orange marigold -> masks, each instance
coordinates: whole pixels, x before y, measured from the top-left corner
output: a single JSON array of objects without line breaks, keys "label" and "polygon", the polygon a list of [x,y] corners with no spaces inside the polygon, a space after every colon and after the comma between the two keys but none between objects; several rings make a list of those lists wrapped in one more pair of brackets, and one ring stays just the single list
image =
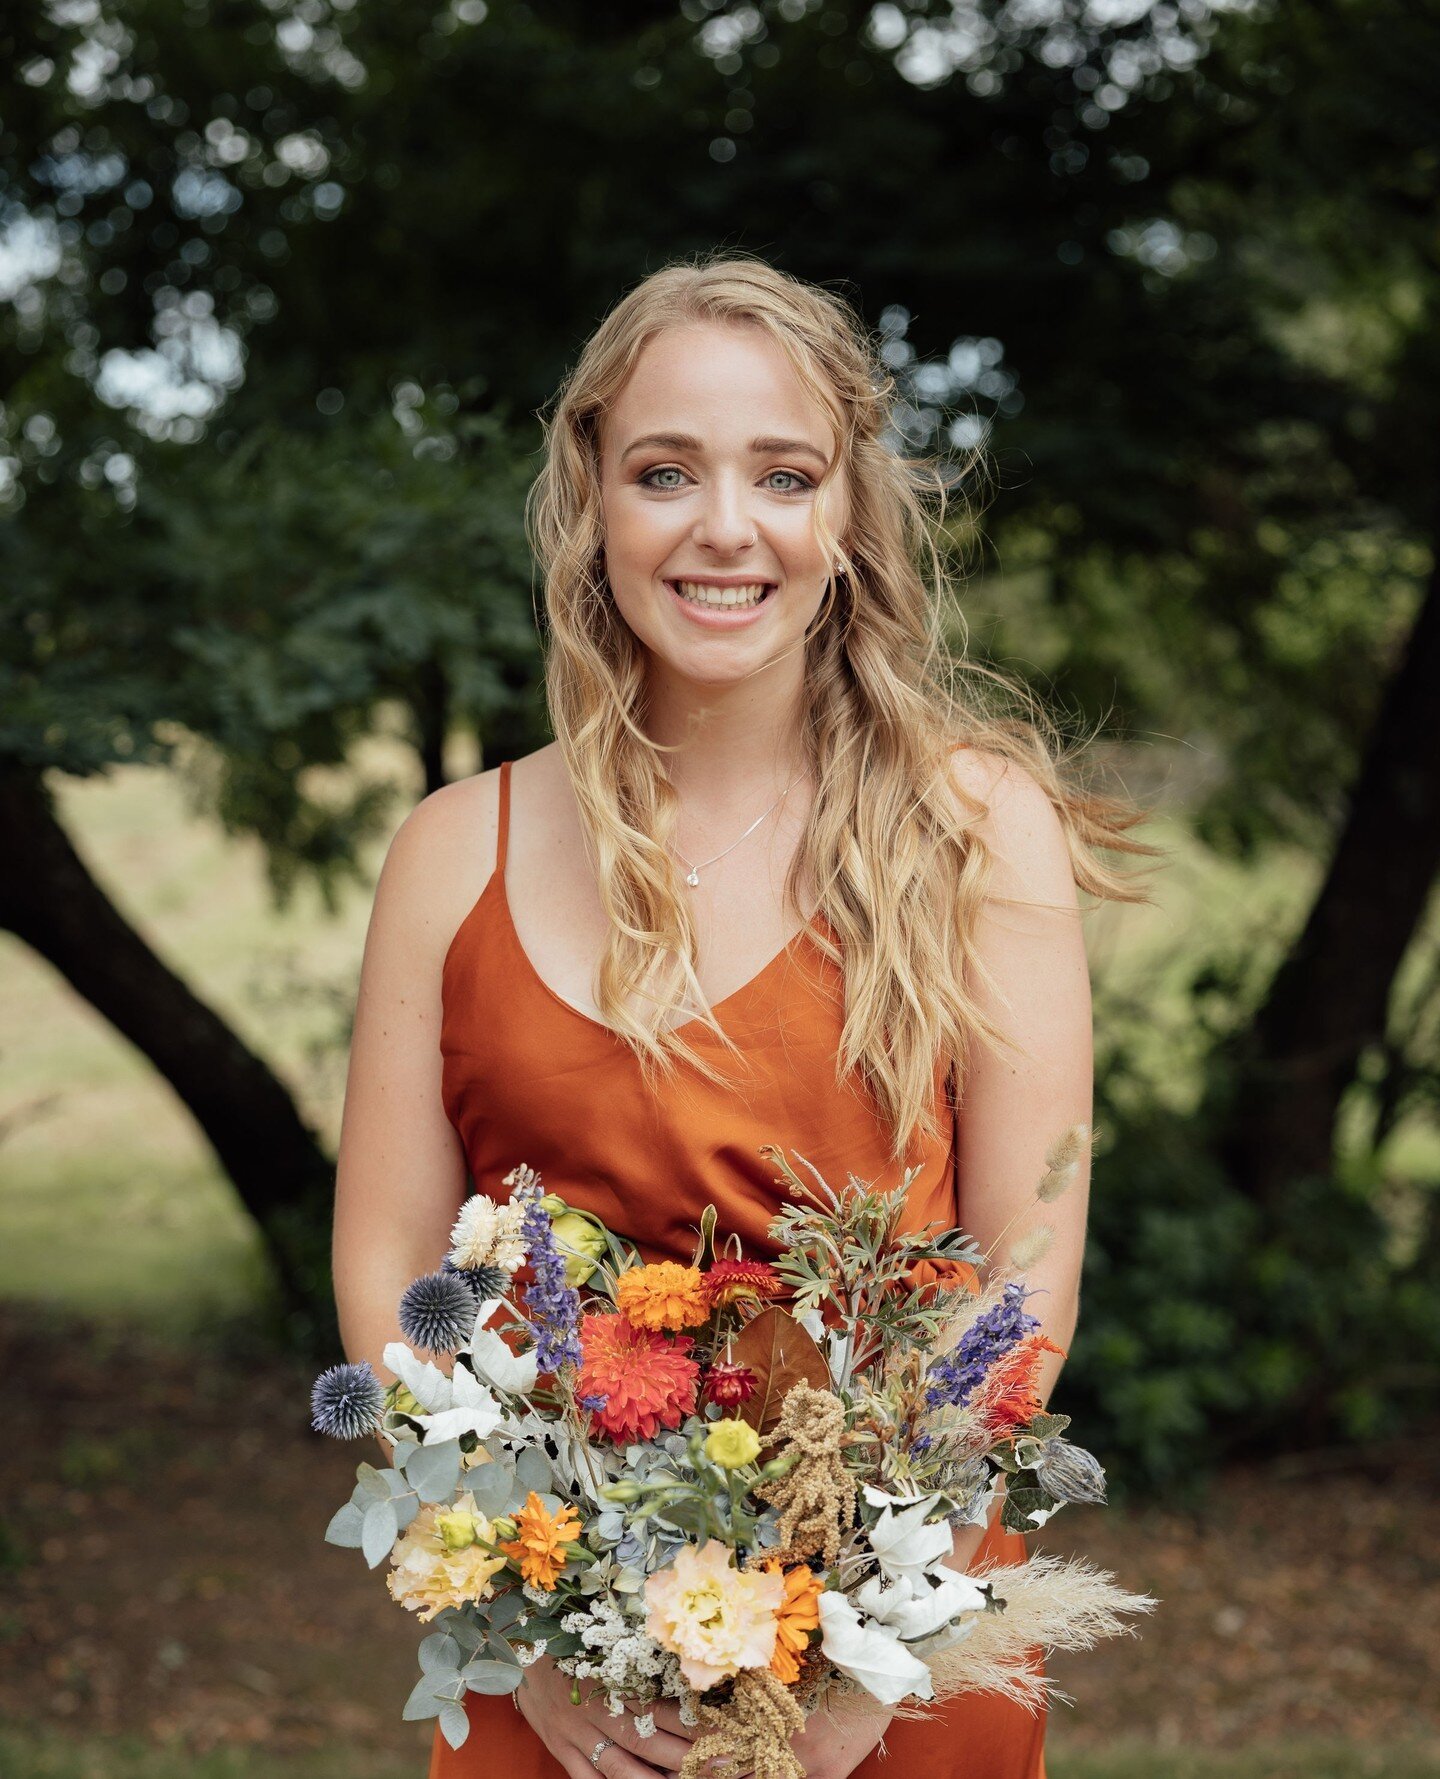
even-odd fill
[{"label": "orange marigold", "polygon": [[1032,1333],[1021,1340],[992,1369],[973,1404],[990,1438],[1000,1438],[1028,1422],[1043,1407],[1036,1385],[1044,1351],[1064,1355],[1066,1350],[1039,1333]]},{"label": "orange marigold", "polygon": [[633,1326],[660,1331],[676,1331],[701,1325],[708,1319],[709,1305],[702,1275],[696,1268],[666,1261],[632,1268],[618,1276],[616,1288],[616,1306]]},{"label": "orange marigold", "polygon": [[568,1560],[564,1545],[577,1541],[581,1530],[581,1523],[575,1506],[567,1504],[552,1516],[536,1492],[531,1491],[524,1506],[515,1516],[517,1536],[499,1544],[497,1548],[518,1564],[524,1581],[546,1591],[552,1591]]},{"label": "orange marigold", "polygon": [[[785,1573],[785,1594],[776,1612],[777,1634],[770,1669],[785,1685],[794,1685],[800,1677],[800,1662],[810,1643],[810,1633],[819,1628],[818,1598],[823,1589],[823,1580],[806,1565],[802,1564]],[[762,1567],[773,1572],[781,1567],[775,1559],[768,1559]]]},{"label": "orange marigold", "polygon": [[669,1337],[633,1326],[623,1314],[590,1313],[583,1316],[580,1330],[582,1361],[576,1381],[576,1398],[600,1403],[592,1410],[591,1428],[621,1444],[651,1439],[661,1430],[674,1430],[695,1410],[700,1367],[689,1355],[694,1341],[688,1336]]}]

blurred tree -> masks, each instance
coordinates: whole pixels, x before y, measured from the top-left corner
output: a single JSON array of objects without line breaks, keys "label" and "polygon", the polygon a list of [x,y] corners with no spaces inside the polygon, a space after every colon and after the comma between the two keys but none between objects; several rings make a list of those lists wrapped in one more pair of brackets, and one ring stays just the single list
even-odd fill
[{"label": "blurred tree", "polygon": [[[330,883],[382,812],[373,788],[342,804],[314,776],[400,702],[433,785],[448,724],[468,720],[505,754],[527,745],[537,665],[517,520],[536,408],[615,293],[665,258],[733,240],[814,279],[850,281],[907,392],[903,443],[990,438],[1008,487],[1000,537],[1007,609],[991,645],[1033,659],[1063,700],[1093,711],[1118,697],[1136,728],[1161,723],[1233,761],[1203,815],[1213,843],[1246,851],[1279,834],[1328,845],[1360,768],[1356,736],[1393,720],[1377,696],[1411,626],[1432,521],[1376,473],[1359,444],[1382,420],[1414,452],[1425,398],[1395,399],[1423,309],[1387,301],[1405,280],[1335,253],[1336,220],[1366,202],[1368,154],[1387,93],[1402,92],[1414,135],[1422,15],[1400,13],[1367,109],[1343,105],[1361,6],[1255,11],[1160,4],[1113,25],[1076,0],[1042,9],[1004,4],[527,6],[511,0],[295,10],[129,0],[86,10],[12,7],[0,29],[14,78],[0,130],[0,197],[6,246],[33,261],[0,319],[9,536],[1,539],[0,686],[11,712],[0,740],[27,821],[46,820],[38,775],[164,755],[175,723],[213,743],[215,810],[265,840],[280,891],[303,869]],[[1409,888],[1388,915],[1391,942],[1360,959],[1367,1008],[1387,991],[1417,898]],[[1291,154],[1291,135],[1311,131],[1311,78],[1350,170],[1338,180]],[[0,877],[62,853],[17,827],[0,847]],[[1329,317],[1380,336],[1367,354],[1317,351]],[[1358,967],[1333,922],[1325,929],[1340,970]],[[1287,1046],[1263,1035],[1253,1065],[1267,1070]],[[1424,163],[1419,139],[1396,156],[1397,176]],[[1407,882],[1434,870],[1417,840]]]}]

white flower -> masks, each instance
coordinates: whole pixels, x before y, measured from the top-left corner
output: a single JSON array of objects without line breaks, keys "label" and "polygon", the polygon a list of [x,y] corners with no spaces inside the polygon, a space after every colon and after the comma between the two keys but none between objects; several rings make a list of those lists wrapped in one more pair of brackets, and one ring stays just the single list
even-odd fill
[{"label": "white flower", "polygon": [[409,1347],[398,1341],[386,1345],[382,1356],[384,1365],[395,1374],[423,1408],[432,1413],[451,1408],[453,1395],[451,1378],[431,1363],[419,1360]]},{"label": "white flower", "polygon": [[410,1418],[424,1429],[424,1443],[432,1445],[460,1438],[463,1433],[472,1432],[482,1441],[495,1431],[504,1418],[501,1406],[491,1392],[473,1376],[466,1366],[457,1364],[451,1378],[452,1404],[439,1412]]},{"label": "white flower", "polygon": [[470,1349],[478,1375],[494,1387],[512,1395],[528,1395],[535,1385],[538,1373],[538,1361],[534,1352],[521,1356],[514,1354],[503,1339],[486,1326],[504,1299],[492,1298],[480,1304]]},{"label": "white flower", "polygon": [[822,1592],[818,1599],[823,1651],[835,1667],[862,1686],[881,1703],[895,1705],[908,1696],[933,1697],[933,1680],[928,1666],[903,1646],[891,1630],[863,1619],[850,1601],[837,1592]]},{"label": "white flower", "polygon": [[512,1274],[526,1261],[526,1248],[520,1232],[525,1204],[513,1201],[502,1205],[482,1194],[474,1194],[462,1206],[451,1233],[450,1259],[455,1266],[469,1270],[485,1266],[497,1267]]},{"label": "white flower", "polygon": [[888,1580],[922,1579],[953,1549],[953,1533],[944,1517],[930,1525],[925,1522],[937,1499],[933,1494],[910,1498],[896,1497],[867,1484],[863,1493],[871,1505],[883,1505],[883,1512],[868,1534],[868,1540]]},{"label": "white flower", "polygon": [[879,1576],[869,1580],[852,1595],[855,1603],[860,1609],[895,1632],[902,1640],[913,1641],[931,1637],[959,1614],[983,1612],[988,1596],[974,1579],[949,1570],[941,1578],[898,1581],[887,1587]]}]

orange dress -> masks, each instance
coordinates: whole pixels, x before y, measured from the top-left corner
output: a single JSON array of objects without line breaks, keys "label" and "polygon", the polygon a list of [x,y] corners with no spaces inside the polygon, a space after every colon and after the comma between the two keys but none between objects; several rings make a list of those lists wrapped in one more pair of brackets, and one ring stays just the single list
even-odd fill
[{"label": "orange dress", "polygon": [[[663,1097],[647,1091],[636,1057],[610,1028],[564,1001],[539,977],[520,943],[510,912],[505,879],[510,787],[509,761],[500,766],[498,848],[494,872],[451,942],[442,970],[443,1105],[461,1140],[476,1189],[503,1198],[503,1176],[522,1161],[538,1170],[545,1186],[631,1239],[647,1260],[692,1258],[697,1223],[707,1203],[717,1206],[722,1232],[738,1232],[750,1257],[773,1256],[766,1229],[781,1200],[772,1167],[757,1151],[766,1142],[809,1160],[832,1185],[843,1185],[849,1171],[867,1179],[899,1179],[872,1100],[834,1080],[843,1013],[839,971],[803,931],[742,987],[713,1005],[717,1018],[743,1055],[729,1058],[704,1026],[684,1027],[684,1036],[735,1080],[729,1088],[711,1084],[683,1065]],[[854,1770],[859,1779],[924,1773],[926,1779],[1043,1779],[1046,1717],[992,1694],[969,1694],[937,1709],[928,1719],[893,1721],[881,1746]],[[453,1752],[436,1731],[430,1779],[564,1779],[564,1773],[508,1697],[469,1694],[470,1736]],[[952,1120],[950,1141],[933,1144],[907,1203],[907,1225],[964,1223],[956,1201]],[[999,1527],[998,1506],[974,1564],[1014,1564],[1027,1559],[1026,1536]]]}]

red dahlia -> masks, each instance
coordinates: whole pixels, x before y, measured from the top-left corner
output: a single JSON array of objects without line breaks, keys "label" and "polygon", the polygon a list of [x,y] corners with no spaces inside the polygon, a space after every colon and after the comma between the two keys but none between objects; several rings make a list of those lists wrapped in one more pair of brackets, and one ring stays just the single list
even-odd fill
[{"label": "red dahlia", "polygon": [[709,1369],[703,1385],[703,1395],[705,1400],[727,1409],[741,1406],[752,1397],[758,1386],[754,1373],[746,1366],[718,1360]]},{"label": "red dahlia", "polygon": [[782,1281],[773,1266],[763,1262],[744,1260],[721,1259],[716,1261],[704,1275],[705,1290],[712,1307],[730,1305],[742,1300],[765,1300],[778,1295],[782,1289]]},{"label": "red dahlia", "polygon": [[576,1384],[576,1398],[605,1398],[603,1406],[592,1411],[592,1430],[605,1433],[619,1445],[652,1438],[661,1430],[675,1430],[696,1407],[699,1366],[689,1355],[693,1342],[689,1336],[673,1337],[632,1326],[623,1315],[593,1312],[583,1316],[580,1331],[582,1358]]}]

